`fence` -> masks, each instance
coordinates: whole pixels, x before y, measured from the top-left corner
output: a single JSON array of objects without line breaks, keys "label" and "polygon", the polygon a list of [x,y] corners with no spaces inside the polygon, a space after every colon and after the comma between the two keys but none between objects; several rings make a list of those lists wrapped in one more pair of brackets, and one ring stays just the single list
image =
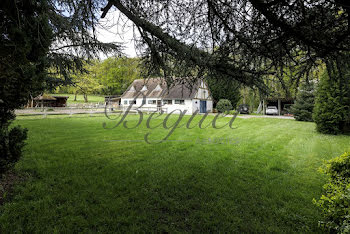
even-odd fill
[{"label": "fence", "polygon": [[[67,115],[69,116],[81,114],[87,114],[92,117],[95,114],[104,114],[107,110],[108,114],[113,113],[124,112],[128,110],[128,107],[126,106],[117,106],[101,104],[92,104],[88,105],[71,105],[67,107],[38,107],[19,109],[14,112],[18,116],[41,116],[45,118],[49,115]],[[140,111],[148,114],[155,112],[162,112],[167,113],[167,108],[159,107],[142,107],[140,108],[132,106],[129,110],[130,113],[137,113]]]}]

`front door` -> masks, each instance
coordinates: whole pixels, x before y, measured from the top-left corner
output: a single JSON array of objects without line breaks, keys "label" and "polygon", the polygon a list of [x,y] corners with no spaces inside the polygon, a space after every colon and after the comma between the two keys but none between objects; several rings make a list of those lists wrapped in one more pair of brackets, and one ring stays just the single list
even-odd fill
[{"label": "front door", "polygon": [[161,105],[161,100],[157,100],[157,111],[161,112],[161,108],[162,110]]},{"label": "front door", "polygon": [[200,100],[200,113],[206,113],[207,111],[207,102],[205,101]]}]

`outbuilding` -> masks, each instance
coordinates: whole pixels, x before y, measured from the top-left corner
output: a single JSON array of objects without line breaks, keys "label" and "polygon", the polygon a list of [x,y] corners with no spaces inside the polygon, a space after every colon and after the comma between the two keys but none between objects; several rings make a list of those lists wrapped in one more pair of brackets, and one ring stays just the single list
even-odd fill
[{"label": "outbuilding", "polygon": [[43,94],[36,97],[35,97],[31,103],[31,107],[66,107],[67,105],[67,99],[70,97],[66,96],[53,96],[45,94]]}]

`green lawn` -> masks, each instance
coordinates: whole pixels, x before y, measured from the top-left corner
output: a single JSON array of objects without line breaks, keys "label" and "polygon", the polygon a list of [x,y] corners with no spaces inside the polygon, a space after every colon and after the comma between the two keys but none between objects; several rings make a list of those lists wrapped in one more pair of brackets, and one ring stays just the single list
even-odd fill
[{"label": "green lawn", "polygon": [[[86,232],[191,232],[279,232],[318,232],[317,222],[320,218],[319,210],[312,204],[312,199],[320,197],[325,179],[317,170],[324,160],[335,157],[350,149],[350,137],[321,135],[315,132],[313,123],[298,122],[291,120],[257,118],[247,119],[237,119],[235,123],[236,129],[225,128],[187,129],[183,127],[175,130],[168,142],[157,144],[148,144],[143,141],[144,134],[150,132],[150,139],[157,140],[165,136],[169,130],[158,128],[151,130],[145,127],[145,122],[135,129],[126,129],[120,126],[113,129],[104,129],[101,123],[106,122],[109,127],[115,124],[104,117],[72,117],[74,118],[20,119],[15,122],[29,129],[29,137],[24,156],[16,166],[17,172],[31,174],[27,181],[15,187],[12,197],[0,209],[0,222],[2,230],[9,232],[47,233]],[[235,144],[220,143],[204,143],[204,139],[218,138],[233,139]],[[138,116],[131,116],[127,118],[129,128],[138,121]],[[151,122],[151,126],[157,125],[161,120]],[[220,119],[221,125],[229,119]]]},{"label": "green lawn", "polygon": [[[63,96],[69,96],[68,101],[67,99],[68,104],[85,103],[83,96],[84,95],[77,95],[77,99],[75,102],[74,99],[75,95],[73,94],[50,94],[48,95]],[[88,95],[88,102],[91,103],[97,103],[99,102],[104,103],[105,99],[104,96],[90,95]]]}]

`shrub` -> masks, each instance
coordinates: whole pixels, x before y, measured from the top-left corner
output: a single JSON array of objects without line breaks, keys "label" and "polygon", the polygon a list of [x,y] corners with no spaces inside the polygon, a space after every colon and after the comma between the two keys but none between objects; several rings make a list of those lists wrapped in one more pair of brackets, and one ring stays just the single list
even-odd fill
[{"label": "shrub", "polygon": [[324,193],[317,202],[314,198],[314,203],[321,208],[324,217],[324,221],[320,221],[320,225],[324,228],[331,232],[335,231],[341,233],[350,233],[350,165],[350,152],[342,155],[327,162],[324,168],[320,168],[321,172],[325,173],[329,178],[328,183],[324,185]]},{"label": "shrub", "polygon": [[216,106],[216,109],[219,111],[217,112],[224,113],[228,111],[232,110],[233,107],[232,106],[231,102],[229,100],[225,99],[220,99]]},{"label": "shrub", "polygon": [[291,106],[291,112],[294,116],[294,118],[298,121],[307,121],[311,122],[313,121],[312,114],[313,113],[315,97],[314,96],[314,87],[312,83],[305,83],[301,88],[297,96],[295,104]]},{"label": "shrub", "polygon": [[14,165],[19,159],[21,155],[22,149],[25,143],[24,142],[27,137],[27,129],[24,129],[19,126],[16,126],[9,130],[10,129],[6,127],[0,128],[0,176],[9,169],[14,166]]},{"label": "shrub", "polygon": [[313,118],[316,124],[316,128],[318,132],[329,134],[336,134],[343,133],[349,130],[350,116],[349,114],[350,110],[350,86],[349,81],[345,81],[333,74],[334,77],[331,79],[326,70],[322,76],[317,90],[314,109]]}]

